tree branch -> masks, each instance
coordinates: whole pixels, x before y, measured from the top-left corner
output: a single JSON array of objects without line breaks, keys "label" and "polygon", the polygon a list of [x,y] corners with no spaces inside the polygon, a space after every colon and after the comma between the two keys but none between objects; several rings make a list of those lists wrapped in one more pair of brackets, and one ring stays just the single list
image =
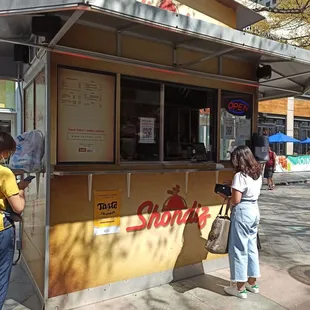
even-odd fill
[{"label": "tree branch", "polygon": [[[258,7],[252,10],[259,13],[262,12],[266,12],[278,14],[301,14],[303,13],[309,8],[310,4],[310,0],[308,0],[304,5],[297,8],[278,8],[277,6],[275,7],[268,7],[262,6],[264,7]],[[297,3],[298,4],[299,4],[298,0]]]},{"label": "tree branch", "polygon": [[277,14],[302,14],[307,8],[302,7],[302,8],[287,9],[283,8],[284,9],[273,7],[275,8],[267,7],[259,7],[261,8],[257,8],[253,9],[253,11],[259,13],[263,12],[267,12]]}]

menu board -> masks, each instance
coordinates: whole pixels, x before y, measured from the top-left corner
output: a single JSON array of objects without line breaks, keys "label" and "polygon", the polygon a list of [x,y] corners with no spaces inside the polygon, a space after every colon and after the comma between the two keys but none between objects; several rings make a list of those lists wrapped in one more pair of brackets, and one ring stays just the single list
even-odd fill
[{"label": "menu board", "polygon": [[58,162],[114,162],[114,140],[115,130],[114,126],[115,120],[115,76],[63,68],[58,68]]}]

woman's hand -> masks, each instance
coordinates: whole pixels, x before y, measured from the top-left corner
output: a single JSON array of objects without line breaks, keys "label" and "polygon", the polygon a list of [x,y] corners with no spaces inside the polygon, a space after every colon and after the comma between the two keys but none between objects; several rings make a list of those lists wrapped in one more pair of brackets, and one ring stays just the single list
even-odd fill
[{"label": "woman's hand", "polygon": [[218,193],[218,195],[219,195],[226,201],[228,201],[229,197],[221,193]]},{"label": "woman's hand", "polygon": [[29,185],[31,182],[32,181],[28,181],[22,180],[18,183],[18,188],[21,190],[25,190]]}]

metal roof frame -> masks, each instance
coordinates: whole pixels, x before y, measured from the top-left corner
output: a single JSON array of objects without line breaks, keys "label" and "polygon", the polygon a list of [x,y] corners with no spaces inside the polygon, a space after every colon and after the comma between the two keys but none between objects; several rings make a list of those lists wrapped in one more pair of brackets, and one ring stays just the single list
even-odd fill
[{"label": "metal roof frame", "polygon": [[[15,15],[55,11],[61,14],[69,10],[75,10],[72,16],[68,16],[67,21],[49,45],[44,45],[26,41],[13,40],[0,38],[0,42],[26,45],[61,53],[69,53],[73,55],[87,55],[96,59],[103,59],[107,61],[130,63],[139,66],[157,68],[187,74],[195,75],[258,87],[263,100],[278,97],[282,97],[288,94],[302,95],[309,89],[310,65],[310,51],[255,36],[251,34],[224,27],[200,20],[177,14],[131,0],[91,0],[87,1],[61,0],[27,0],[22,2],[18,0],[10,0],[11,5],[8,9],[3,0],[0,4],[0,18],[10,15]],[[69,48],[57,44],[63,35],[77,22],[85,22],[84,17],[86,10],[88,14],[100,13],[111,19],[122,20],[122,27],[116,28],[110,28],[117,33],[120,44],[118,44],[118,56],[105,55],[83,50]],[[121,57],[121,35],[125,32],[130,35],[143,36],[150,40],[157,40],[172,45],[176,51],[179,47],[203,51],[207,55],[200,59],[178,66],[165,66]],[[213,57],[236,57],[243,60],[249,57],[256,57],[261,64],[272,63],[273,73],[271,80],[258,82],[254,80],[245,80],[221,75],[209,74],[191,70],[191,66]],[[216,45],[221,49],[214,51],[206,49],[206,44]],[[181,40],[171,40],[171,34],[181,37]],[[147,34],[138,33],[142,28]],[[169,39],[161,38],[164,33]],[[98,27],[110,27],[103,24]]]}]

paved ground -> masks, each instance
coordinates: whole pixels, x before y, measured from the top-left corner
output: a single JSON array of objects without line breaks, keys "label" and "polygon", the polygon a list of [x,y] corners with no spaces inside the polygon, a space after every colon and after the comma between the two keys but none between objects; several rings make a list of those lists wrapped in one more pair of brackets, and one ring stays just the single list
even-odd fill
[{"label": "paved ground", "polygon": [[[10,285],[6,301],[4,306],[2,310],[40,310],[40,302],[32,285],[29,278],[20,265],[20,264],[15,265],[17,266],[13,266],[13,268],[10,281]],[[17,250],[15,254],[14,261],[16,262],[18,258],[18,254]],[[17,224],[16,233],[18,239],[19,233],[19,228]]]},{"label": "paved ground", "polygon": [[275,183],[283,185],[291,183],[306,183],[304,182],[310,183],[310,172],[293,172],[289,173],[275,173],[274,175]]},{"label": "paved ground", "polygon": [[[223,286],[229,285],[229,270],[225,269],[211,274],[199,276],[170,285],[166,285],[102,303],[82,308],[79,310],[152,310],[171,309],[186,310],[190,309],[197,310],[228,310],[232,309],[245,310],[310,310],[310,304],[310,184],[278,186],[274,191],[268,191],[263,189],[260,201],[261,218],[260,233],[262,245],[261,257],[262,279],[260,280],[261,294],[257,295],[249,294],[248,300],[240,300],[236,298],[227,296],[223,292]],[[26,301],[25,306],[32,310],[39,310],[35,304],[31,305]],[[293,174],[284,176],[288,179],[297,176]],[[18,290],[14,285],[10,292]],[[284,178],[279,173],[276,178]],[[24,308],[4,308],[8,309],[26,309]],[[310,179],[310,173],[306,177]]]}]

